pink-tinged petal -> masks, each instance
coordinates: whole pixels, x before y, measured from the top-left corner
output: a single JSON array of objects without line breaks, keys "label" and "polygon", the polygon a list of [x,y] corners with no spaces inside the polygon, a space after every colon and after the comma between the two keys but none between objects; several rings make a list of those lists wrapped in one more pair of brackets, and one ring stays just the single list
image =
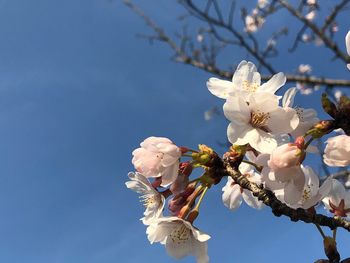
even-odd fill
[{"label": "pink-tinged petal", "polygon": [[234,85],[234,88],[242,89],[246,80],[249,83],[253,83],[258,86],[260,86],[261,82],[261,78],[259,72],[258,74],[256,66],[253,63],[249,62],[242,60],[244,61],[241,61],[236,70],[233,76],[232,81]]},{"label": "pink-tinged petal", "polygon": [[268,92],[273,94],[285,84],[286,80],[286,76],[281,72],[277,74],[276,74],[268,81],[262,85],[261,86],[259,90],[261,91]]},{"label": "pink-tinged petal", "polygon": [[276,108],[273,112],[270,112],[270,117],[267,122],[267,124],[272,133],[288,133],[292,131],[298,126],[299,122],[299,118],[295,110],[291,108],[284,108],[278,107],[280,108]]},{"label": "pink-tinged petal", "polygon": [[287,183],[286,184],[284,190],[284,199],[287,204],[295,205],[301,198],[302,196],[302,190],[298,187],[291,181]]},{"label": "pink-tinged petal", "polygon": [[263,207],[263,203],[262,202],[258,200],[258,198],[254,196],[251,192],[245,189],[246,190],[243,190],[242,196],[245,202],[251,207],[257,209],[261,209]]},{"label": "pink-tinged petal", "polygon": [[166,187],[168,186],[175,181],[178,175],[179,163],[178,159],[176,163],[175,163],[171,166],[165,168],[163,173],[162,174],[162,181],[161,185],[162,187]]},{"label": "pink-tinged petal", "polygon": [[227,99],[230,93],[233,92],[233,83],[230,81],[222,80],[215,78],[211,78],[207,81],[207,85],[208,89],[213,95],[223,99]]},{"label": "pink-tinged petal", "polygon": [[[192,233],[195,239],[201,242],[205,242],[209,240],[211,238],[210,235],[207,234],[199,230],[192,225],[191,224]],[[189,224],[191,223],[187,222],[185,222]]]},{"label": "pink-tinged petal", "polygon": [[298,91],[296,87],[292,87],[294,88],[289,88],[285,93],[282,100],[282,106],[285,107],[293,107],[294,101],[295,96],[297,92]]}]

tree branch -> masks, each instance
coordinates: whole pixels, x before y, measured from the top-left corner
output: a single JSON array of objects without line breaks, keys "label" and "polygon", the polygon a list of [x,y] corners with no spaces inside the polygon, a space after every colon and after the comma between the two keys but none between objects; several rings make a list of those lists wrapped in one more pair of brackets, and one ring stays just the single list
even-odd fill
[{"label": "tree branch", "polygon": [[251,182],[236,169],[231,165],[229,160],[222,160],[218,157],[221,161],[216,161],[213,163],[223,167],[214,167],[212,168],[219,178],[224,176],[228,176],[232,177],[235,182],[243,188],[248,190],[252,192],[252,194],[265,204],[271,208],[274,215],[278,217],[283,215],[289,217],[293,222],[302,221],[306,223],[310,223],[317,224],[321,226],[329,227],[331,229],[342,228],[350,232],[350,222],[340,217],[336,216],[332,218],[321,214],[312,213],[300,208],[296,209],[291,208],[277,199],[273,193],[269,190],[265,189],[261,186]]}]

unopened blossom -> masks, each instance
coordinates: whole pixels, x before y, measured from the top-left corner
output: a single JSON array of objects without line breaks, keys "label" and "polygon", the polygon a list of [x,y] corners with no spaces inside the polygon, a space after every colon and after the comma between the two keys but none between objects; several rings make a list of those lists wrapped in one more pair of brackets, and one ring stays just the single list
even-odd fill
[{"label": "unopened blossom", "polygon": [[332,213],[333,213],[338,216],[345,217],[349,217],[350,215],[350,192],[346,191],[343,184],[337,180],[336,179],[332,179],[332,186],[330,191],[328,195],[322,200],[326,208]]},{"label": "unopened blossom", "polygon": [[326,164],[330,166],[338,166],[342,167],[350,165],[350,136],[344,135],[340,135],[333,137],[329,138],[326,142],[327,143],[326,147],[324,151],[323,159]]},{"label": "unopened blossom", "polygon": [[[227,183],[222,189],[223,192],[222,199],[225,206],[234,211],[241,205],[243,199],[247,204],[253,208],[257,209],[261,209],[263,205],[263,202],[258,200],[258,198],[253,195],[251,191],[244,189],[237,184],[235,182],[231,177],[228,177]],[[261,176],[253,170],[252,166],[245,163],[241,163],[239,167],[239,171],[245,176],[246,176],[249,181],[257,184],[261,184]]]},{"label": "unopened blossom", "polygon": [[312,69],[312,67],[308,64],[300,64],[298,68],[298,72],[302,74],[307,74],[311,73]]},{"label": "unopened blossom", "polygon": [[289,168],[300,164],[303,153],[301,149],[296,145],[292,143],[288,143],[277,147],[277,148],[273,150],[271,154],[270,159],[268,162],[269,167],[274,170],[285,168]]},{"label": "unopened blossom", "polygon": [[[350,57],[350,32],[349,30],[345,38],[347,52]],[[350,70],[350,64],[347,64],[348,69]]]},{"label": "unopened blossom", "polygon": [[250,144],[253,148],[262,153],[271,153],[273,149],[277,147],[277,139],[280,134],[288,133],[295,129],[299,125],[299,120],[296,112],[292,109],[283,108],[278,106],[278,99],[274,94],[263,92],[259,92],[251,95],[249,104],[245,102],[242,98],[234,96],[229,97],[224,105],[224,113],[226,117],[230,122],[227,131],[229,141],[233,144],[241,145]]},{"label": "unopened blossom", "polygon": [[[305,166],[300,166],[303,172],[305,177],[305,183],[300,200],[294,204],[287,204],[293,208],[299,208],[308,209],[314,206],[319,202],[327,195],[328,195],[331,189],[332,185],[331,177],[327,178],[320,187],[319,177],[315,173],[311,167]],[[289,200],[294,198],[286,197],[286,194],[290,194],[294,195],[294,193],[287,193],[280,190],[275,192],[277,198],[283,202],[285,202],[285,199]]]},{"label": "unopened blossom", "polygon": [[148,228],[146,232],[151,243],[158,242],[165,245],[167,251],[169,255],[177,259],[180,259],[186,256],[191,255],[195,256],[197,260],[197,263],[208,263],[209,259],[207,251],[207,242],[210,238],[210,236],[202,232],[196,228],[189,222],[177,217],[164,217],[154,221]]},{"label": "unopened blossom", "polygon": [[155,177],[161,177],[162,181],[161,186],[167,186],[177,179],[179,164],[179,159],[182,153],[179,147],[175,145],[172,141],[167,138],[161,137],[149,137],[140,144],[141,148],[139,148],[133,151],[133,157],[132,162],[138,172],[142,173],[146,178]]},{"label": "unopened blossom", "polygon": [[306,19],[310,21],[314,20],[316,16],[316,12],[317,11],[313,10],[311,11],[307,14],[305,16]]},{"label": "unopened blossom", "polygon": [[259,92],[265,92],[273,94],[286,83],[286,79],[285,75],[281,72],[273,76],[270,80],[265,83],[261,85],[261,78],[260,74],[257,70],[256,66],[251,62],[244,61],[243,59],[238,66],[232,78],[232,81],[228,81],[215,78],[210,78],[207,82],[207,86],[210,92],[214,95],[220,98],[225,99],[238,93],[248,101],[248,94],[253,94]]},{"label": "unopened blossom", "polygon": [[[289,133],[295,138],[302,136],[315,124],[320,120],[317,117],[317,112],[313,109],[307,109],[299,107],[294,107],[295,110],[299,119],[299,123],[297,127],[292,131]],[[284,95],[282,101],[282,105],[283,107],[292,108],[294,103],[294,99],[296,94],[298,90],[294,87],[287,90]]]},{"label": "unopened blossom", "polygon": [[305,42],[309,42],[311,40],[311,36],[307,34],[303,34],[302,36],[302,40]]},{"label": "unopened blossom", "polygon": [[147,225],[153,221],[161,216],[164,206],[165,199],[163,195],[158,192],[147,179],[141,174],[137,172],[130,172],[128,175],[131,181],[126,182],[126,187],[140,194],[140,198],[144,205],[146,209],[144,213],[144,218],[142,218],[143,223]]}]

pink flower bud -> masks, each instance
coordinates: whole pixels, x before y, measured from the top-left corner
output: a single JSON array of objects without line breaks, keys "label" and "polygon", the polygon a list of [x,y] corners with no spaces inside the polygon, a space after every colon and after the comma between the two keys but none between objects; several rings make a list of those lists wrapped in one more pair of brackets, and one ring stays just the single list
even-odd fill
[{"label": "pink flower bud", "polygon": [[161,137],[149,137],[140,144],[141,148],[139,148],[133,151],[133,157],[132,162],[134,165],[136,170],[141,173],[147,178],[154,177],[162,177],[162,182],[161,186],[167,186],[173,182],[177,177],[179,163],[179,159],[182,154],[180,148],[174,144],[169,139]]},{"label": "pink flower bud", "polygon": [[288,168],[299,165],[301,160],[301,151],[298,147],[298,146],[294,144],[289,143],[280,146],[275,149],[272,153],[268,162],[268,166],[273,170]]}]

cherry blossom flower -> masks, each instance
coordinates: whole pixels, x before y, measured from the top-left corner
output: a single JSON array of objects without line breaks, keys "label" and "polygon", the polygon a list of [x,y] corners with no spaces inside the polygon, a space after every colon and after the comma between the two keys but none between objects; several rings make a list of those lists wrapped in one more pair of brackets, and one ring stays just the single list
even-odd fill
[{"label": "cherry blossom flower", "polygon": [[263,9],[264,8],[269,4],[269,1],[267,0],[258,0],[257,4],[259,8]]},{"label": "cherry blossom flower", "polygon": [[332,179],[332,186],[330,191],[328,195],[322,200],[326,208],[332,213],[333,213],[338,216],[345,217],[349,217],[350,215],[350,192],[345,191],[344,185],[337,180],[336,179]]},{"label": "cherry blossom flower", "polygon": [[286,197],[285,194],[290,194],[294,195],[294,193],[287,193],[283,191],[279,190],[275,191],[276,197],[281,201],[286,203],[293,208],[299,208],[308,209],[314,206],[319,202],[327,195],[328,195],[331,189],[332,185],[331,177],[329,177],[325,180],[321,186],[320,185],[319,178],[312,169],[311,167],[305,166],[300,166],[303,172],[305,177],[305,183],[300,200],[293,204],[289,204],[284,200],[290,200],[294,198],[290,197]]},{"label": "cherry blossom flower", "polygon": [[284,74],[280,72],[280,73],[274,75],[270,80],[265,83],[261,85],[261,78],[260,74],[257,70],[256,66],[251,62],[244,61],[243,59],[238,66],[232,78],[232,81],[228,81],[215,78],[210,78],[207,83],[207,87],[212,94],[220,98],[225,99],[237,93],[242,94],[242,97],[249,99],[247,95],[256,93],[257,92],[267,92],[273,94],[281,87],[285,84],[286,78]]},{"label": "cherry blossom flower", "polygon": [[163,217],[156,220],[150,225],[148,227],[146,232],[151,243],[158,242],[165,245],[167,251],[169,255],[177,259],[180,259],[188,255],[193,255],[197,258],[197,263],[209,263],[209,258],[207,252],[207,242],[210,238],[210,236],[202,232],[196,228],[189,222],[177,217]]},{"label": "cherry blossom flower", "polygon": [[302,74],[307,74],[311,73],[312,69],[312,67],[308,64],[300,64],[298,68],[298,72]]},{"label": "cherry blossom flower", "polygon": [[161,177],[162,181],[161,186],[167,186],[173,182],[177,178],[179,165],[179,159],[181,156],[181,152],[180,148],[175,145],[172,141],[167,138],[159,137],[149,137],[140,144],[141,148],[139,148],[133,151],[133,157],[132,162],[138,172],[142,173],[146,178],[153,177]]},{"label": "cherry blossom flower", "polygon": [[[349,30],[345,38],[347,52],[350,57],[350,32]],[[350,64],[347,64],[348,69],[350,70]]]},{"label": "cherry blossom flower", "polygon": [[[303,135],[315,124],[320,120],[317,117],[317,112],[313,109],[306,109],[299,107],[294,107],[295,110],[299,119],[299,123],[297,127],[292,131],[289,133],[295,138],[296,138]],[[285,107],[292,108],[294,103],[294,99],[297,92],[297,88],[294,87],[287,90],[284,95],[282,101],[282,106]]]},{"label": "cherry blossom flower", "polygon": [[316,16],[316,12],[317,11],[313,10],[311,11],[307,14],[305,16],[306,19],[310,21],[314,20]]},{"label": "cherry blossom flower", "polygon": [[[222,199],[225,206],[234,211],[240,206],[242,202],[242,198],[247,204],[253,208],[257,209],[261,209],[263,206],[263,202],[259,201],[258,198],[253,195],[251,191],[244,189],[234,182],[234,180],[230,177],[228,177],[227,183],[222,189],[223,192]],[[239,171],[246,176],[248,180],[257,184],[261,184],[261,176],[253,170],[251,165],[245,163],[241,163],[239,167]]]},{"label": "cherry blossom flower", "polygon": [[241,145],[250,144],[255,149],[262,153],[271,153],[273,149],[277,147],[277,138],[279,134],[288,133],[297,127],[300,122],[296,113],[293,109],[286,109],[278,106],[278,99],[273,94],[264,92],[257,92],[259,93],[252,94],[248,105],[242,98],[232,96],[228,98],[223,108],[226,118],[230,120],[230,123],[227,130],[228,139],[233,144]]},{"label": "cherry blossom flower", "polygon": [[324,152],[323,158],[325,163],[330,166],[340,166],[342,167],[350,165],[350,136],[344,135],[337,135],[339,136],[332,137],[330,138],[326,141],[327,145]]},{"label": "cherry blossom flower", "polygon": [[317,0],[307,0],[307,4],[312,6],[317,4]]},{"label": "cherry blossom flower", "polygon": [[141,194],[141,199],[146,209],[144,213],[144,218],[141,219],[145,225],[149,225],[153,221],[161,216],[164,207],[165,199],[163,195],[159,193],[156,189],[154,189],[151,183],[141,174],[137,172],[136,173],[130,172],[128,175],[131,181],[126,182],[126,186],[130,189],[140,194]]},{"label": "cherry blossom flower", "polygon": [[335,89],[334,96],[337,102],[339,102],[340,99],[342,95],[343,95],[341,91],[337,89],[336,91]]}]

